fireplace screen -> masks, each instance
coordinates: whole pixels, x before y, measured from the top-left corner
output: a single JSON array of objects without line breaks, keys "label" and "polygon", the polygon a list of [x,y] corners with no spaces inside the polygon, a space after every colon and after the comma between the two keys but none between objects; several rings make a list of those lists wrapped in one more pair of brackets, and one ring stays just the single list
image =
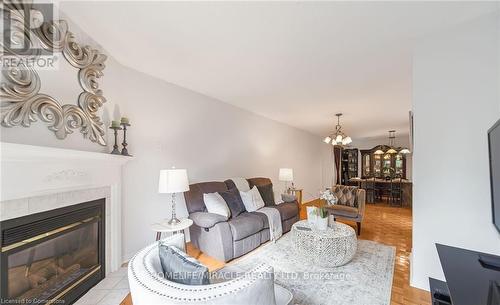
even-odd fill
[{"label": "fireplace screen", "polygon": [[104,225],[102,219],[104,212],[104,199],[93,202],[85,203],[56,211],[51,211],[47,214],[42,213],[8,221],[2,222],[2,250],[1,257],[2,271],[1,300],[7,300],[11,303],[33,303],[36,299],[36,303],[50,303],[56,300],[63,300],[70,303],[75,300],[91,287],[102,279],[104,272],[103,258],[104,254]]},{"label": "fireplace screen", "polygon": [[96,222],[83,227],[19,252],[12,254],[8,256],[8,295],[9,299],[16,299],[23,300],[30,299],[47,300],[52,296],[60,291],[69,284],[78,279],[98,266],[98,227]]}]

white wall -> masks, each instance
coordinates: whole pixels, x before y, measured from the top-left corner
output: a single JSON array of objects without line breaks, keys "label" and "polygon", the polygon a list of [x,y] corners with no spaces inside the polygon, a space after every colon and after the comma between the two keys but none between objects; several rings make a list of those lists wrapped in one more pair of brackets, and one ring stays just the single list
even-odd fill
[{"label": "white wall", "polygon": [[440,243],[500,255],[500,235],[492,224],[487,142],[487,130],[500,116],[498,105],[500,97],[498,89],[500,68],[499,27],[498,16],[489,16],[447,31],[419,43],[414,55],[413,106],[415,122],[415,139],[413,173],[414,190],[413,221],[413,241],[411,285],[428,290],[428,277],[444,278],[434,243]]},{"label": "white wall", "polygon": [[[141,248],[154,240],[154,234],[149,228],[149,224],[170,217],[170,196],[157,193],[159,169],[174,166],[188,169],[190,182],[221,180],[231,177],[270,177],[275,183],[275,191],[278,195],[284,186],[278,179],[278,168],[283,167],[293,167],[296,185],[303,188],[305,201],[316,198],[319,190],[330,183],[332,173],[325,168],[328,163],[329,147],[322,142],[320,137],[259,116],[195,92],[173,85],[123,66],[109,56],[101,86],[108,101],[103,109],[103,118],[107,126],[112,119],[119,119],[122,115],[129,117],[132,125],[128,134],[129,150],[136,158],[124,168],[122,223],[123,233],[123,257],[128,258]],[[37,122],[30,128],[1,128],[1,141],[9,142],[103,152],[111,151],[111,147],[103,147],[84,139],[77,130],[63,141],[56,139],[54,134],[46,129],[45,123]],[[43,86],[47,91],[68,103],[73,103],[76,79],[76,70],[65,69],[41,73]],[[187,213],[182,195],[177,209],[181,217],[185,217]],[[90,42],[89,38],[73,24],[69,27],[86,42]],[[138,54],[138,60],[145,54]],[[109,133],[108,138],[111,146],[111,137]]]},{"label": "white wall", "polygon": [[[127,166],[124,177],[125,202],[124,211],[124,253],[128,256],[152,239],[153,235],[148,229],[147,224],[169,216],[168,196],[157,194],[157,181],[159,169],[173,166],[187,168],[191,182],[221,180],[231,177],[250,177],[261,176],[273,178],[277,192],[284,186],[277,179],[279,167],[290,167],[294,169],[296,184],[305,189],[304,198],[308,200],[315,198],[319,190],[323,186],[321,153],[323,148],[321,140],[317,137],[261,117],[190,91],[185,90],[157,79],[136,73],[128,68],[120,67],[110,73],[110,81],[106,84],[111,88],[141,88],[141,90],[124,90],[116,93],[116,99],[124,102],[121,111],[129,116],[134,126],[130,131],[131,151],[137,156],[136,160]],[[186,216],[185,206],[181,204],[181,215]]]}]

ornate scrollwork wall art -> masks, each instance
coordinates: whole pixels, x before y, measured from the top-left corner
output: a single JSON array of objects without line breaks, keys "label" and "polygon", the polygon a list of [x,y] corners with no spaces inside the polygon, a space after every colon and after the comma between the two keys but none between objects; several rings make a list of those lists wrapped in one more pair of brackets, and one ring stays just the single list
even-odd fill
[{"label": "ornate scrollwork wall art", "polygon": [[55,133],[58,139],[63,139],[74,130],[80,130],[84,137],[105,146],[105,129],[98,113],[99,109],[106,101],[102,91],[99,87],[98,80],[103,74],[105,55],[87,45],[82,46],[77,42],[73,33],[69,32],[67,22],[63,20],[52,20],[44,21],[39,27],[32,29],[23,26],[24,14],[20,7],[31,6],[32,4],[2,1],[2,8],[3,12],[9,11],[11,18],[11,38],[10,45],[14,45],[25,39],[33,46],[56,53],[61,52],[70,65],[78,69],[78,82],[83,91],[79,94],[76,104],[62,104],[54,98],[40,92],[41,81],[36,69],[27,63],[26,58],[36,59],[41,56],[35,47],[27,49],[34,51],[29,54],[4,46],[0,57],[13,56],[19,60],[17,65],[6,67],[2,65],[2,78],[0,88],[1,112],[1,124],[6,127],[21,126],[27,127],[38,120],[48,123],[48,128]]}]

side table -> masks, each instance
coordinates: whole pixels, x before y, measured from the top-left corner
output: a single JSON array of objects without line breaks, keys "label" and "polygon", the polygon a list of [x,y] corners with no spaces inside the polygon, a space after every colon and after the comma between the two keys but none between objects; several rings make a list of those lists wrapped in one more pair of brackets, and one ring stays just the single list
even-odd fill
[{"label": "side table", "polygon": [[303,189],[297,188],[293,189],[292,188],[291,193],[292,195],[296,196],[299,210],[299,217],[300,217],[302,209],[302,207],[303,201],[302,203],[303,197]]},{"label": "side table", "polygon": [[[158,223],[154,223],[150,225],[151,229],[156,232],[156,241],[160,240],[162,235],[162,233],[168,232],[173,234],[184,233],[184,230],[190,227],[193,223],[194,222],[190,219],[186,218],[180,220],[180,223],[173,225],[168,224],[168,220],[164,220],[164,221]],[[184,235],[184,242],[186,245],[185,233]]]},{"label": "side table", "polygon": [[303,189],[300,189],[296,188],[291,190],[293,196],[294,195],[295,195],[297,199],[297,201],[300,207],[302,205],[303,191]]}]

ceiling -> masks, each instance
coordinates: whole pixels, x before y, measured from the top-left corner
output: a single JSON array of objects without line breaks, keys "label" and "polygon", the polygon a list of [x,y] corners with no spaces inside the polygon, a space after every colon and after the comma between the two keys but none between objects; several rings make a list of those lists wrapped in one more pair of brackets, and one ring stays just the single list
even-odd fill
[{"label": "ceiling", "polygon": [[355,138],[386,135],[388,129],[397,129],[399,134],[408,132],[408,112],[411,108],[412,51],[417,39],[435,32],[473,19],[499,9],[499,3],[457,2],[231,2],[70,2],[59,3],[61,10],[66,14],[122,64],[164,80],[318,135],[324,135],[333,129],[335,112],[343,112],[342,124],[345,132]]}]

